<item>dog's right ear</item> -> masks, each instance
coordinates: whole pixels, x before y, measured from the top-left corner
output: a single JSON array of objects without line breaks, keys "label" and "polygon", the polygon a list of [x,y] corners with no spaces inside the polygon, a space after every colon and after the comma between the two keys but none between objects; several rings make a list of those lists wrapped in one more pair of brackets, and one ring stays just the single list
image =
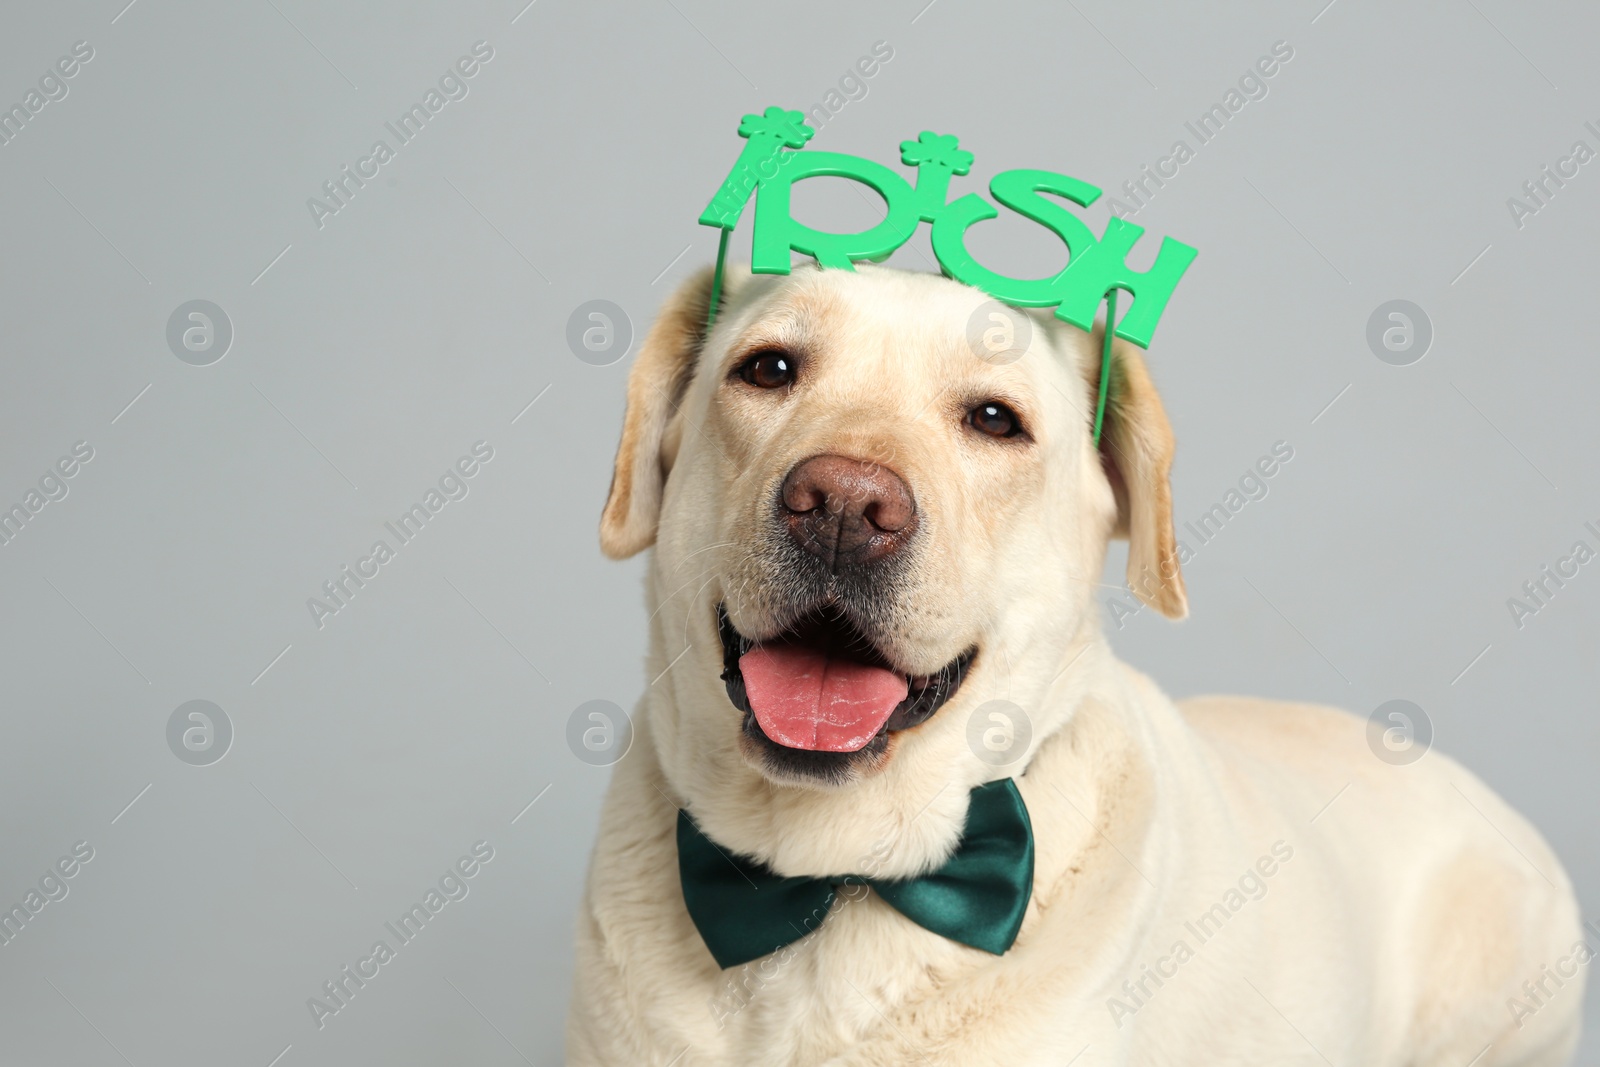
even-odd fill
[{"label": "dog's right ear", "polygon": [[705,267],[680,286],[664,304],[643,343],[628,380],[626,412],[609,495],[600,521],[600,541],[603,552],[614,560],[627,558],[654,544],[665,480],[677,450],[667,442],[669,428],[678,414],[678,406],[690,380],[704,338],[713,271]]},{"label": "dog's right ear", "polygon": [[[1127,582],[1137,597],[1173,620],[1187,615],[1187,599],[1173,523],[1170,470],[1176,448],[1169,420],[1138,348],[1118,338],[1114,343],[1112,371],[1104,431],[1100,444],[1102,461],[1117,500],[1118,514],[1113,535],[1129,539]],[[1100,352],[1103,326],[1095,332],[1094,352]],[[1098,361],[1093,374],[1098,383]]]}]

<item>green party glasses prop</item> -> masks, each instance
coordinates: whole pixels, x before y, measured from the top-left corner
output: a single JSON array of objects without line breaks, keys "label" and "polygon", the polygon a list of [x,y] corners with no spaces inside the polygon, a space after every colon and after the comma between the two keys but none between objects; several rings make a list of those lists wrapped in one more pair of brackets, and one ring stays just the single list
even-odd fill
[{"label": "green party glasses prop", "polygon": [[[1017,307],[1054,307],[1057,318],[1090,332],[1102,298],[1109,303],[1094,433],[1098,444],[1103,418],[1113,334],[1145,349],[1176,285],[1197,254],[1197,249],[1165,236],[1148,271],[1132,271],[1124,260],[1145,229],[1113,216],[1098,240],[1078,217],[1044,193],[1087,208],[1099,198],[1101,190],[1077,179],[1043,170],[1020,169],[1001,172],[990,181],[990,194],[1002,205],[1050,229],[1068,246],[1068,265],[1050,278],[1013,279],[982,266],[965,248],[965,233],[973,224],[998,217],[999,210],[974,192],[948,201],[950,178],[969,173],[974,157],[952,136],[927,131],[901,144],[901,163],[917,168],[915,186],[886,166],[857,156],[823,151],[800,151],[814,135],[802,112],[769,107],[761,114],[745,114],[737,132],[747,141],[728,175],[700,217],[700,223],[722,229],[707,322],[709,330],[718,311],[728,240],[753,192],[757,192],[751,260],[753,274],[789,274],[792,251],[812,257],[820,267],[851,270],[855,261],[882,262],[909,239],[921,221],[931,223],[931,244],[943,274]],[[844,177],[866,185],[882,198],[888,210],[879,224],[858,233],[831,235],[792,219],[790,189],[795,182],[815,176]],[[1122,321],[1116,321],[1116,292],[1121,289],[1137,299]]]}]

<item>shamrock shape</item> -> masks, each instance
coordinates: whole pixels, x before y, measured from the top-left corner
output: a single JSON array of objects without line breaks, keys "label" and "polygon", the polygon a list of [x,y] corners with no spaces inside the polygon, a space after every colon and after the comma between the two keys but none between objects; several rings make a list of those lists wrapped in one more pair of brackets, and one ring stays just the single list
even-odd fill
[{"label": "shamrock shape", "polygon": [[954,135],[940,135],[924,130],[916,141],[907,140],[901,143],[902,162],[906,165],[917,166],[926,163],[946,168],[956,175],[967,175],[975,157],[971,152],[960,150],[958,138]]},{"label": "shamrock shape", "polygon": [[748,114],[744,116],[738,131],[740,136],[750,138],[763,135],[779,138],[786,147],[800,150],[814,134],[814,130],[804,124],[805,114],[797,110],[787,110],[775,106],[766,108],[762,115]]}]

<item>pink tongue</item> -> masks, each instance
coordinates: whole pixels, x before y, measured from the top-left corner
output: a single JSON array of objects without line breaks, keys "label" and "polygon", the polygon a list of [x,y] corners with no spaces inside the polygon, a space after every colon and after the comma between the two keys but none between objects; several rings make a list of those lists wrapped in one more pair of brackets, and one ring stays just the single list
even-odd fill
[{"label": "pink tongue", "polygon": [[854,752],[864,747],[881,728],[909,690],[906,677],[884,669],[831,656],[825,652],[796,645],[776,644],[756,647],[739,658],[750,708],[766,736],[784,747],[827,752]]}]

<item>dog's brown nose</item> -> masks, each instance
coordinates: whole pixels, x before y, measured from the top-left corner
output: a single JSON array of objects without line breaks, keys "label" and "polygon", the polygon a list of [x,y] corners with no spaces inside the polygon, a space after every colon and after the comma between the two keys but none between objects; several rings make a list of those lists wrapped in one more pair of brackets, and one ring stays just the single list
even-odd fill
[{"label": "dog's brown nose", "polygon": [[825,453],[802,461],[789,472],[782,486],[783,515],[791,535],[800,546],[835,568],[839,562],[874,563],[898,551],[909,539],[917,524],[915,501],[908,486],[895,472],[880,464]]}]

